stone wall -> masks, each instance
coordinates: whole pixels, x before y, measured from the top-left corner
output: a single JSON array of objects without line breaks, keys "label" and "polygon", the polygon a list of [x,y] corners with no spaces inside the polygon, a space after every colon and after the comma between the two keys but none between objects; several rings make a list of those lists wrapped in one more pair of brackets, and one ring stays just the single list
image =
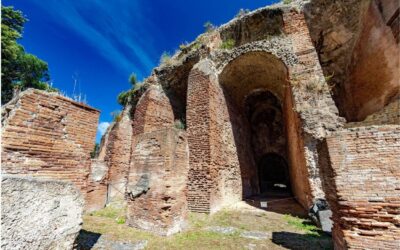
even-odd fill
[{"label": "stone wall", "polygon": [[321,172],[327,199],[332,209],[334,222],[333,233],[335,248],[340,249],[398,249],[400,242],[399,220],[400,210],[400,127],[395,125],[362,127],[355,129],[348,129],[334,134],[326,139],[320,150]]},{"label": "stone wall", "polygon": [[39,178],[32,178],[2,175],[1,184],[1,249],[7,250],[22,249],[72,249],[75,240],[81,228],[83,208],[84,200],[79,190],[70,183],[60,181],[48,180],[43,180]]},{"label": "stone wall", "polygon": [[87,193],[87,182],[90,166],[90,153],[94,148],[99,112],[93,108],[58,95],[36,90],[30,89],[23,92],[16,98],[2,108],[2,150],[1,155],[2,173],[25,175],[53,179],[72,181],[83,193]]},{"label": "stone wall", "polygon": [[135,142],[132,154],[132,163],[129,174],[129,180],[127,188],[127,200],[128,204],[127,213],[127,221],[128,225],[142,229],[148,230],[163,235],[169,235],[181,231],[184,225],[187,213],[186,189],[188,162],[188,151],[185,131],[172,128],[166,128],[160,130],[141,134],[135,137]]},{"label": "stone wall", "polygon": [[396,125],[400,124],[400,97],[390,103],[382,109],[368,116],[367,116],[365,120],[358,122],[354,122],[348,123],[344,126],[349,127],[359,127],[363,126],[380,125],[386,125],[391,124]]}]

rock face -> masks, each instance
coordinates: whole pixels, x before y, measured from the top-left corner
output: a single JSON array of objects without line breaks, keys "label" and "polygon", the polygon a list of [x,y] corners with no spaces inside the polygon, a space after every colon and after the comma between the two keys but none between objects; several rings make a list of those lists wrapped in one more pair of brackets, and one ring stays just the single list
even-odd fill
[{"label": "rock face", "polygon": [[14,249],[72,249],[76,237],[81,229],[84,200],[79,190],[70,183],[59,181],[42,180],[38,178],[32,178],[2,175],[1,202],[1,249]]}]

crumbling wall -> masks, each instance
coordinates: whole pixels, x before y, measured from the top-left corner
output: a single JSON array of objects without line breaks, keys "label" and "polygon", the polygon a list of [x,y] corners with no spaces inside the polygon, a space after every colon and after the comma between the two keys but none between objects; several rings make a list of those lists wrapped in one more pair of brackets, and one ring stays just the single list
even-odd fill
[{"label": "crumbling wall", "polygon": [[160,129],[164,127],[172,127],[174,124],[174,115],[172,107],[170,101],[163,90],[160,85],[152,85],[142,96],[138,102],[135,109],[134,113],[133,126],[133,136],[143,133],[153,131]]},{"label": "crumbling wall", "polygon": [[362,121],[367,116],[381,109],[396,98],[399,94],[399,57],[394,55],[399,55],[399,1],[395,0],[339,0],[335,1],[325,0],[311,0],[303,9],[314,45],[317,51],[324,73],[333,89],[334,98],[342,116],[345,116],[348,121]]},{"label": "crumbling wall", "polygon": [[127,177],[130,165],[131,155],[132,136],[133,132],[131,116],[131,106],[127,105],[121,114],[121,118],[110,131],[109,137],[108,139],[110,142],[106,150],[106,155],[104,159],[109,169],[108,172],[107,182],[108,186],[107,201],[110,202],[123,200],[127,183]]},{"label": "crumbling wall", "polygon": [[163,89],[158,85],[152,85],[141,96],[135,109],[133,119],[132,150],[126,194],[127,204],[127,221],[128,225],[147,230],[163,235],[168,235],[182,230],[187,212],[186,189],[188,161],[188,153],[186,135],[184,128],[174,129],[174,114],[171,103]]},{"label": "crumbling wall", "polygon": [[2,149],[1,153],[2,173],[26,175],[45,178],[71,181],[85,194],[87,190],[87,181],[90,165],[90,153],[94,147],[99,111],[61,96],[37,90],[29,89],[11,101],[2,108]]},{"label": "crumbling wall", "polygon": [[[350,64],[348,68],[349,76],[345,84],[344,92],[346,100],[345,108],[347,112],[350,121],[361,121],[367,116],[381,109],[400,95],[400,78],[399,63],[400,47],[390,27],[385,23],[377,5],[372,1],[362,20],[362,29],[353,51]],[[400,8],[400,4],[397,0],[397,8]],[[390,0],[386,2],[393,2]]]},{"label": "crumbling wall", "polygon": [[298,190],[293,189],[294,194],[303,207],[307,209],[311,206],[316,198],[324,198],[324,193],[321,186],[320,176],[318,170],[318,157],[317,146],[318,142],[326,136],[330,131],[334,131],[342,127],[344,121],[339,117],[337,108],[331,96],[327,82],[325,80],[315,47],[312,42],[305,18],[304,13],[292,9],[287,11],[283,15],[286,33],[292,41],[294,53],[297,55],[298,63],[293,65],[289,65],[289,76],[291,89],[288,98],[292,98],[291,103],[287,108],[291,107],[295,110],[297,114],[293,114],[289,111],[289,118],[295,123],[288,125],[293,127],[289,130],[293,135],[297,134],[302,136],[289,137],[290,160],[292,164],[296,164],[290,168],[296,168],[297,178],[293,175],[294,179],[290,181],[300,189]]},{"label": "crumbling wall", "polygon": [[129,181],[127,189],[127,221],[128,225],[142,229],[148,230],[163,235],[169,235],[180,231],[183,229],[187,213],[186,189],[188,162],[188,151],[185,131],[172,128],[166,128],[159,130],[142,134],[135,136],[135,142],[132,154],[132,163],[129,174]]},{"label": "crumbling wall", "polygon": [[84,201],[82,195],[76,187],[70,183],[60,181],[48,180],[43,180],[39,178],[31,178],[15,176],[3,175],[1,182],[1,249],[7,250],[20,249],[72,249],[75,240],[81,228],[83,208]]},{"label": "crumbling wall", "polygon": [[336,249],[368,249],[372,247],[376,249],[397,249],[400,244],[399,222],[400,208],[400,127],[396,125],[382,126],[362,127],[354,129],[349,129],[337,132],[326,139],[320,149],[321,173],[327,199],[332,209],[334,225],[332,232]]},{"label": "crumbling wall", "polygon": [[397,98],[397,99],[390,103],[382,109],[368,116],[367,116],[365,120],[358,122],[354,122],[348,123],[344,126],[349,127],[359,127],[363,126],[380,125],[387,125],[391,124],[396,125],[400,124],[400,97]]}]

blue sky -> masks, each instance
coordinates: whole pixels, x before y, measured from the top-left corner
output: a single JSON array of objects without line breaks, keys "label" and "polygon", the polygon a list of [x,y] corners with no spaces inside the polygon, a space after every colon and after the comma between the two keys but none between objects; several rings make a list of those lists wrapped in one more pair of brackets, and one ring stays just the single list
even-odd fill
[{"label": "blue sky", "polygon": [[[99,130],[104,130],[112,120],[111,112],[122,109],[116,101],[117,94],[129,88],[128,78],[131,72],[135,72],[140,80],[148,76],[153,68],[158,65],[160,56],[165,51],[173,52],[185,41],[189,42],[193,40],[204,31],[203,25],[207,20],[218,26],[232,19],[241,8],[252,10],[278,1],[275,0],[204,0],[198,1],[180,0],[41,0],[6,0],[2,3],[7,6],[12,5],[23,12],[30,21],[26,23],[23,37],[20,41],[27,51],[48,62],[53,85],[71,97],[74,92],[74,83],[76,78],[75,94],[81,94],[86,97],[87,103],[91,106],[101,110]],[[101,133],[96,136],[99,142]]]}]

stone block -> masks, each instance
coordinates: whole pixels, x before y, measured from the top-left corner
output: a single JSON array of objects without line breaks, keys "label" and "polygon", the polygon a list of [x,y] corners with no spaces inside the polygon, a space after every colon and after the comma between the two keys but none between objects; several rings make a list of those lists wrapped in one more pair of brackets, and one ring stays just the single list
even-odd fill
[{"label": "stone block", "polygon": [[71,183],[60,181],[43,180],[36,178],[19,177],[18,176],[2,176],[1,201],[1,249],[7,250],[22,249],[72,249],[75,240],[81,228],[84,202],[83,198],[79,190]]}]

